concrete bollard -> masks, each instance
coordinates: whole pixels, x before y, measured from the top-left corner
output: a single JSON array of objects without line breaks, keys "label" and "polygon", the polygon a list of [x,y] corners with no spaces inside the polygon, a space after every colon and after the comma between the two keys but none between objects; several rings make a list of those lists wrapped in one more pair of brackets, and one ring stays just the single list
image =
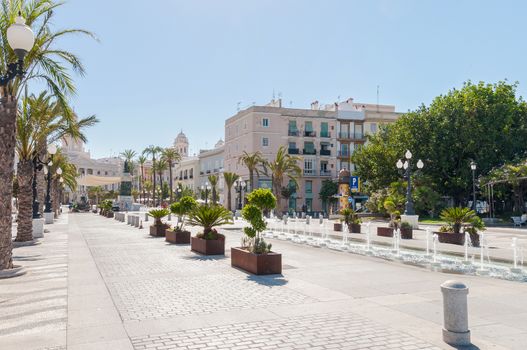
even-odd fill
[{"label": "concrete bollard", "polygon": [[441,285],[441,291],[443,295],[443,311],[444,315],[443,340],[447,343],[454,346],[465,346],[471,344],[470,337],[470,331],[468,328],[468,314],[467,297],[469,290],[467,286],[461,282],[452,280],[448,280]]},{"label": "concrete bollard", "polygon": [[135,227],[139,227],[139,216],[134,216],[134,225]]},{"label": "concrete bollard", "polygon": [[145,213],[145,216],[144,221],[147,222],[148,220],[148,213]]}]

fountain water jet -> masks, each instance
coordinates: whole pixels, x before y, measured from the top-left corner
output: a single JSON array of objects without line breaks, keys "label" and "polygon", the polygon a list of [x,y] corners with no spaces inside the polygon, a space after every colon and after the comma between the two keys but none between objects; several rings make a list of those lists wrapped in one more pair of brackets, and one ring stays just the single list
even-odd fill
[{"label": "fountain water jet", "polygon": [[517,260],[518,262],[518,258],[517,249],[518,248],[517,241],[517,237],[513,237],[511,246],[513,251],[513,267],[510,269],[512,273],[522,273],[522,269],[518,267]]},{"label": "fountain water jet", "polygon": [[438,236],[439,235],[435,234],[433,236],[433,253],[432,258],[433,260],[431,264],[432,269],[437,269],[441,267],[441,262],[437,261],[437,248]]},{"label": "fountain water jet", "polygon": [[486,241],[486,238],[483,232],[480,235],[480,266],[478,270],[476,271],[478,275],[487,275],[489,274],[489,270],[485,268],[484,263],[484,257]]},{"label": "fountain water jet", "polygon": [[469,250],[469,245],[473,245],[471,243],[470,234],[467,232],[465,232],[464,252],[464,259],[462,263],[465,265],[471,265],[471,260],[470,262],[468,252]]}]

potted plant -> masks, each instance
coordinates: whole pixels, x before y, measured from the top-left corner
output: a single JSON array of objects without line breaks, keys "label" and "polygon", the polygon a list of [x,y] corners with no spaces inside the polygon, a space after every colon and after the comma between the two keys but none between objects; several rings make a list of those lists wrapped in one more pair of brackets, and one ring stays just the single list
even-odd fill
[{"label": "potted plant", "polygon": [[464,230],[469,233],[472,246],[475,247],[479,247],[480,245],[480,241],[479,232],[477,231],[482,231],[486,229],[485,225],[483,221],[479,216],[475,215],[468,225],[466,225]]},{"label": "potted plant", "polygon": [[[439,232],[435,232],[438,236],[439,242],[460,245],[464,245],[465,239],[464,225],[470,225],[475,221],[476,213],[472,210],[468,208],[456,207],[445,208],[441,213],[440,218],[447,223],[440,227]],[[475,232],[477,233],[477,228]]]},{"label": "potted plant", "polygon": [[413,228],[411,224],[408,222],[405,221],[401,222],[399,227],[400,229],[401,239],[412,239],[413,237]]},{"label": "potted plant", "polygon": [[100,214],[108,218],[113,218],[114,214],[114,213],[112,210],[113,202],[109,199],[105,199],[107,200],[103,200],[99,206],[101,210]]},{"label": "potted plant", "polygon": [[188,223],[193,226],[199,226],[203,227],[203,232],[198,233],[195,237],[191,237],[191,250],[206,255],[223,255],[225,247],[225,239],[224,235],[218,233],[214,227],[220,226],[226,224],[233,224],[231,212],[226,209],[222,206],[213,204],[209,205],[208,204],[196,206],[190,213]]},{"label": "potted plant", "polygon": [[243,228],[246,236],[242,241],[242,247],[231,247],[231,266],[240,268],[246,271],[257,275],[274,274],[281,274],[282,270],[282,255],[271,251],[272,245],[265,242],[265,240],[261,237],[261,233],[266,229],[267,225],[264,219],[263,213],[273,209],[276,205],[276,198],[269,189],[256,189],[247,196],[248,204],[242,209],[242,217],[251,225]]},{"label": "potted plant", "polygon": [[393,232],[398,226],[398,218],[400,214],[395,204],[391,199],[387,199],[384,203],[384,207],[390,216],[389,227],[377,227],[377,235],[385,237],[393,237]]},{"label": "potted plant", "polygon": [[343,228],[343,226],[341,222],[339,221],[334,223],[334,231],[341,232]]},{"label": "potted plant", "polygon": [[184,226],[185,216],[188,215],[197,204],[194,198],[189,196],[183,196],[178,203],[177,201],[170,206],[170,211],[178,217],[178,223],[174,228],[170,228],[166,229],[166,241],[171,243],[178,244],[190,244],[190,238],[191,234],[190,231],[184,230]]},{"label": "potted plant", "polygon": [[156,237],[163,237],[165,236],[165,232],[168,226],[167,224],[162,222],[161,219],[169,214],[169,210],[167,209],[153,209],[148,212],[148,215],[154,218],[154,224],[150,226],[150,235]]},{"label": "potted plant", "polygon": [[341,222],[342,220],[346,225],[348,227],[348,231],[352,233],[361,233],[361,221],[358,216],[356,212],[352,209],[350,208],[346,208],[342,210],[341,211],[340,213],[342,216]]}]

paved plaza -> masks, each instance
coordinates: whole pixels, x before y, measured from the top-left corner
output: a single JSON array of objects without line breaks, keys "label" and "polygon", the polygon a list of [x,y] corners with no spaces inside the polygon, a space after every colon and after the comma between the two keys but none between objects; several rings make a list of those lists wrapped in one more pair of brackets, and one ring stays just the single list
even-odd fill
[{"label": "paved plaza", "polygon": [[[469,286],[469,320],[475,349],[524,349],[527,336],[527,284],[482,277],[445,274],[396,262],[273,240],[273,250],[283,253],[283,276],[257,277],[230,267],[229,248],[226,257],[206,257],[191,253],[188,245],[169,245],[162,239],[148,236],[148,221],[142,230],[93,214],[62,214],[37,245],[17,247],[14,251],[16,263],[27,267],[25,276],[0,281],[0,349],[208,349],[452,349],[441,340],[442,308],[440,284],[449,279],[459,279]],[[238,246],[241,234],[233,230],[223,230],[227,237],[227,247]]]}]

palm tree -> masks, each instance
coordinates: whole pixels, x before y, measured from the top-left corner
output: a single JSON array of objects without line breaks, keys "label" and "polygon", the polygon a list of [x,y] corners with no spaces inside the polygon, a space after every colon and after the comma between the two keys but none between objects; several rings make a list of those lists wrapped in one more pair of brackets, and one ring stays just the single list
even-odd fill
[{"label": "palm tree", "polygon": [[151,155],[152,157],[152,162],[153,182],[153,205],[156,206],[156,199],[155,195],[156,183],[156,155],[162,151],[162,148],[158,146],[150,145],[141,153],[144,155]]},{"label": "palm tree", "polygon": [[254,190],[254,173],[256,172],[258,176],[260,173],[259,167],[266,164],[265,158],[263,158],[262,153],[258,151],[253,153],[249,153],[244,151],[242,155],[239,157],[238,162],[246,166],[249,172],[250,191]]},{"label": "palm tree", "polygon": [[144,182],[143,186],[144,192],[145,190],[148,195],[148,199],[147,203],[149,203],[150,195],[153,189],[153,185],[151,181],[147,180],[145,181]]},{"label": "palm tree", "polygon": [[277,202],[281,204],[282,194],[282,187],[285,177],[289,178],[296,187],[297,185],[297,180],[301,173],[301,169],[298,163],[301,159],[298,157],[289,155],[285,147],[281,146],[278,151],[274,160],[265,162],[265,169],[269,169],[271,173],[273,192],[277,198]]},{"label": "palm tree", "polygon": [[[12,0],[2,0],[0,14],[0,72],[6,72],[8,63],[17,60],[16,54],[8,47],[6,31],[19,12],[26,20],[26,24],[32,28],[35,35],[35,42],[33,48],[27,54],[23,62],[24,70],[28,73],[22,78],[16,77],[2,93],[1,102],[3,107],[2,112],[6,116],[2,122],[3,130],[0,136],[0,179],[11,179],[13,175],[15,145],[12,141],[15,137],[16,113],[8,113],[8,110],[15,110],[17,105],[16,99],[29,80],[39,80],[46,83],[49,89],[62,105],[66,107],[66,96],[74,94],[76,90],[69,68],[82,76],[85,72],[84,68],[78,57],[72,53],[57,46],[58,41],[73,34],[85,34],[93,37],[92,33],[84,30],[74,29],[63,29],[55,32],[51,26],[56,11],[63,3],[56,3],[51,0],[36,0],[32,1]],[[12,187],[10,181],[1,181],[0,186],[0,203],[5,203],[0,214],[0,270],[12,268],[11,219],[11,207]]]},{"label": "palm tree", "polygon": [[210,183],[211,188],[211,192],[212,200],[213,204],[216,204],[217,200],[217,186],[219,179],[217,175],[212,174],[208,176],[208,179]]},{"label": "palm tree", "polygon": [[140,167],[140,170],[141,174],[139,179],[139,183],[140,191],[142,193],[143,201],[145,198],[145,192],[144,185],[143,185],[145,180],[144,177],[144,166],[147,160],[146,156],[142,155],[140,155],[137,161]]},{"label": "palm tree", "polygon": [[134,150],[128,149],[127,149],[120,153],[120,156],[129,164],[130,174],[131,176],[133,176],[133,159],[137,154]]},{"label": "palm tree", "polygon": [[[50,169],[52,175],[52,184],[51,188],[52,206],[56,217],[57,217],[60,209],[59,205],[62,197],[62,191],[64,186],[68,187],[73,192],[75,192],[77,185],[77,170],[76,166],[68,161],[67,157],[63,154],[61,149],[59,148],[53,158],[53,164]],[[56,171],[59,167],[62,171],[62,174],[58,175]],[[104,196],[104,189],[99,195],[100,197]],[[62,177],[62,183],[60,180]]]},{"label": "palm tree", "polygon": [[[163,176],[164,172],[168,169],[168,163],[162,157],[161,159],[157,161],[155,168],[156,171],[159,175],[160,180],[160,184],[159,188],[161,191],[162,194],[163,190]],[[160,198],[160,201],[164,201],[166,199],[164,198]]]},{"label": "palm tree", "polygon": [[175,148],[165,148],[162,153],[162,157],[168,164],[169,173],[170,179],[169,178],[170,196],[170,203],[174,202],[173,201],[173,173],[172,175],[173,167],[177,161],[178,163],[181,159],[181,156]]},{"label": "palm tree", "polygon": [[20,191],[19,198],[20,203],[18,216],[17,241],[27,241],[32,240],[32,204],[33,198],[32,183],[36,161],[39,150],[39,143],[43,140],[50,144],[55,142],[67,135],[86,142],[86,138],[82,131],[86,127],[93,125],[98,121],[94,115],[77,121],[73,114],[64,112],[64,107],[45,92],[37,96],[32,95],[24,98],[17,119],[17,126],[16,149],[19,160],[17,171]]},{"label": "palm tree", "polygon": [[240,176],[235,173],[231,172],[224,172],[223,177],[224,177],[225,185],[227,189],[227,206],[229,211],[231,211],[232,204],[231,203],[231,196],[232,188],[234,184],[239,177]]}]

